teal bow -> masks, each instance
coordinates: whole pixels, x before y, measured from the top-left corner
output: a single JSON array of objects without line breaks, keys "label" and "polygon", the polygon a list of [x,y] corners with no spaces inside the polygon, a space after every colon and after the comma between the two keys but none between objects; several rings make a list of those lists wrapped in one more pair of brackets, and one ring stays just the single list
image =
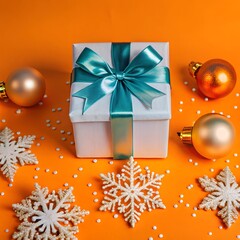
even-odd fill
[{"label": "teal bow", "polygon": [[112,94],[110,105],[110,115],[112,132],[113,150],[113,155],[115,159],[125,159],[133,155],[133,119],[132,100],[131,95],[133,95],[148,108],[151,108],[153,99],[166,94],[150,86],[146,83],[170,83],[169,76],[169,69],[166,67],[159,66],[159,64],[163,59],[151,45],[142,50],[130,63],[130,43],[113,43],[111,51],[113,68],[112,68],[95,52],[88,48],[84,49],[76,61],[77,66],[73,71],[73,82],[88,82],[92,84],[75,93],[71,96],[85,99],[82,114],[97,101],[108,94]]}]

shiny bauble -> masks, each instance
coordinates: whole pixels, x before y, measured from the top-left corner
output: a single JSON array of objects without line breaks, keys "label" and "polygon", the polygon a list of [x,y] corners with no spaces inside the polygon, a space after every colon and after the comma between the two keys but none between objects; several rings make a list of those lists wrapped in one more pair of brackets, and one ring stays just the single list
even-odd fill
[{"label": "shiny bauble", "polygon": [[191,75],[195,78],[197,82],[198,88],[202,94],[210,98],[214,99],[223,97],[229,94],[233,89],[236,83],[236,79],[237,79],[235,70],[232,65],[228,62],[224,60],[220,59],[213,59],[208,61],[203,64],[198,62],[191,62],[189,65],[189,71]]},{"label": "shiny bauble", "polygon": [[231,151],[234,141],[235,132],[234,128],[232,124],[225,116],[218,114],[206,114],[199,118],[192,127],[186,127],[180,132],[178,134],[183,143],[192,144],[197,152],[204,157],[210,159],[215,159],[223,157],[227,155]]},{"label": "shiny bauble", "polygon": [[29,107],[34,105],[38,103],[43,97],[45,93],[46,87],[44,78],[40,72],[35,69],[31,68],[25,68],[16,71],[11,74],[8,78],[5,84],[5,88],[7,97],[13,102],[18,105],[25,107]]}]

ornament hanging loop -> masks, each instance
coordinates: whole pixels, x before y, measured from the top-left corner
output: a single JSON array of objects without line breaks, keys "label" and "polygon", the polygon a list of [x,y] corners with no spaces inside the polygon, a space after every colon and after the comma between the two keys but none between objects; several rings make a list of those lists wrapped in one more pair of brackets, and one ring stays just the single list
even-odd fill
[{"label": "ornament hanging loop", "polygon": [[191,76],[195,78],[196,77],[196,73],[198,69],[202,66],[202,63],[198,62],[193,62],[193,61],[189,63],[189,65],[188,69]]},{"label": "ornament hanging loop", "polygon": [[2,81],[0,81],[0,98],[2,99],[7,98],[7,95],[5,85],[6,84]]},{"label": "ornament hanging loop", "polygon": [[181,132],[177,132],[178,135],[181,140],[184,144],[192,144],[192,131],[193,127],[184,127]]}]

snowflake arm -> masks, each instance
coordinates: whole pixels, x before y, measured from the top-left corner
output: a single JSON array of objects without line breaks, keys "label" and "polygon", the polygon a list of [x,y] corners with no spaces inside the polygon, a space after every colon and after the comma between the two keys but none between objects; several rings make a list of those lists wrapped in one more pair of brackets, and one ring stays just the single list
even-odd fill
[{"label": "snowflake arm", "polygon": [[204,190],[207,192],[211,192],[203,199],[199,206],[200,209],[210,210],[208,209],[215,210],[220,207],[218,214],[222,219],[228,228],[235,222],[238,217],[237,209],[240,208],[240,189],[238,185],[234,176],[228,167],[227,167],[219,173],[216,177],[216,181],[213,177],[211,179],[206,176],[199,178],[199,182]]},{"label": "snowflake arm", "polygon": [[0,133],[0,142],[4,143],[2,144],[7,144],[13,140],[14,138],[14,133],[7,127],[3,129]]},{"label": "snowflake arm", "polygon": [[14,158],[8,157],[7,160],[4,156],[1,160],[0,165],[1,163],[1,167],[0,169],[5,176],[10,179],[11,182],[13,182],[14,177],[18,167],[16,165],[17,162],[16,158]]},{"label": "snowflake arm", "polygon": [[14,135],[12,131],[8,128],[7,127],[1,131],[0,134],[0,164],[1,168],[0,168],[3,174],[12,181],[16,172],[17,168],[16,164],[18,163],[19,161],[20,165],[31,164],[36,164],[38,163],[37,159],[35,155],[26,151],[30,148],[33,143],[35,136],[27,136],[19,137],[17,141],[13,140],[14,139]]},{"label": "snowflake arm", "polygon": [[126,222],[127,221],[133,228],[140,219],[141,213],[146,210],[150,211],[157,208],[166,208],[161,199],[160,198],[158,188],[159,190],[161,183],[161,179],[165,176],[152,173],[148,170],[146,175],[142,175],[140,166],[135,162],[132,156],[127,163],[122,169],[120,174],[109,173],[100,175],[103,182],[103,187],[105,196],[102,202],[100,209],[102,211],[110,210],[110,211],[114,212],[116,208],[121,214],[122,212]]},{"label": "snowflake arm", "polygon": [[[125,192],[126,190],[121,184],[121,179],[120,175],[117,175],[116,178],[114,173],[107,173],[106,175],[104,174],[100,174],[101,179],[102,177],[103,183],[103,189],[107,189],[110,188],[109,191],[105,191],[105,192],[107,195],[102,202],[103,205],[100,208],[101,211],[111,210],[113,213],[115,210],[116,204],[121,202],[121,201],[124,196],[125,195],[117,196],[116,198],[116,194],[120,191],[121,191]],[[116,180],[117,177],[117,182]]]},{"label": "snowflake arm", "polygon": [[210,210],[208,209],[216,210],[218,206],[219,201],[223,200],[222,199],[221,193],[221,189],[222,188],[218,187],[217,182],[214,178],[208,178],[208,176],[204,176],[203,178],[199,178],[199,182],[206,192],[213,192],[203,199],[203,200],[199,206],[200,209]]},{"label": "snowflake arm", "polygon": [[35,189],[30,196],[25,199],[21,203],[13,204],[13,208],[16,213],[16,215],[22,222],[19,226],[17,231],[13,234],[13,238],[19,240],[24,240],[26,239],[31,240],[35,239],[44,240],[57,240],[64,239],[69,240],[76,239],[75,235],[78,231],[78,223],[83,222],[83,218],[90,213],[86,210],[82,210],[77,205],[71,208],[71,204],[75,199],[72,193],[73,188],[70,187],[69,189],[63,190],[60,189],[57,194],[55,191],[49,192],[48,188],[42,188],[37,184],[35,184]]}]

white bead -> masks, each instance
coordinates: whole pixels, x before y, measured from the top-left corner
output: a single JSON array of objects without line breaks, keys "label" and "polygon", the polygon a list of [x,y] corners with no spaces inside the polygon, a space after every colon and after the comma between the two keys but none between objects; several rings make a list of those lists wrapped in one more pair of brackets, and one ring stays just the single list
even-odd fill
[{"label": "white bead", "polygon": [[157,226],[153,226],[152,228],[153,230],[157,230]]},{"label": "white bead", "polygon": [[22,110],[21,109],[17,109],[16,112],[16,114],[21,114]]}]

